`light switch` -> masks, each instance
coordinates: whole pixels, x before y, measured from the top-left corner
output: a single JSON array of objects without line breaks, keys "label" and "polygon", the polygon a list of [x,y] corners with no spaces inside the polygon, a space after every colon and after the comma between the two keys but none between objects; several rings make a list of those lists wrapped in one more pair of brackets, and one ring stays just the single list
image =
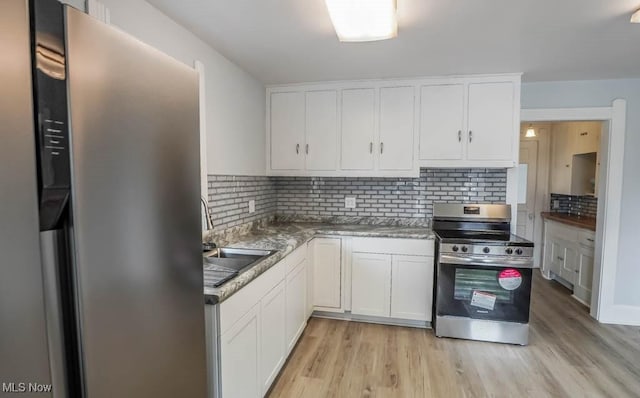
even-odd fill
[{"label": "light switch", "polygon": [[255,211],[255,200],[251,200],[248,202],[249,212],[250,213],[254,213]]}]

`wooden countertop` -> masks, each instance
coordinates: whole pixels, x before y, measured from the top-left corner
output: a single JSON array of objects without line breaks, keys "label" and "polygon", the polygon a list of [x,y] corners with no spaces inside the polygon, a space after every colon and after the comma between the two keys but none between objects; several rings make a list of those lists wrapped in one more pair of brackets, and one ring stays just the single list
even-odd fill
[{"label": "wooden countertop", "polygon": [[551,220],[569,225],[594,231],[596,230],[596,218],[592,217],[570,215],[565,213],[549,212],[542,212],[541,215],[543,219]]}]

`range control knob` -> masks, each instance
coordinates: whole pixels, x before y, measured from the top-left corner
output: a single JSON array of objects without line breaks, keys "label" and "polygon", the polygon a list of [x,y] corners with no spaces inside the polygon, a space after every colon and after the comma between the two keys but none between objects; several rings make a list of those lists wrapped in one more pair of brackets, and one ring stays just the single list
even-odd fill
[{"label": "range control knob", "polygon": [[511,248],[507,248],[506,251],[507,254],[509,255],[513,254],[513,249]]},{"label": "range control knob", "polygon": [[490,253],[490,248],[488,247],[484,247],[483,250],[483,252],[487,254]]},{"label": "range control knob", "polygon": [[522,249],[516,249],[516,254],[518,255],[522,255],[523,253]]},{"label": "range control knob", "polygon": [[468,250],[469,249],[465,246],[462,246],[461,251],[466,253]]},{"label": "range control knob", "polygon": [[455,244],[452,248],[453,253],[454,252],[458,252],[459,249],[457,245],[456,247]]}]

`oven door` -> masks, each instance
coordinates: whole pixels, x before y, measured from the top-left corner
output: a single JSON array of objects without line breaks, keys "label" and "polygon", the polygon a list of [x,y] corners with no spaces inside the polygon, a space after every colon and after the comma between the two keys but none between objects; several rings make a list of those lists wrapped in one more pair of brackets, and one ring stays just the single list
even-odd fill
[{"label": "oven door", "polygon": [[532,275],[532,268],[515,267],[516,264],[495,264],[490,265],[481,261],[474,262],[465,260],[456,262],[439,262],[437,270],[437,286],[436,309],[437,316],[451,316],[507,322],[528,323]]}]

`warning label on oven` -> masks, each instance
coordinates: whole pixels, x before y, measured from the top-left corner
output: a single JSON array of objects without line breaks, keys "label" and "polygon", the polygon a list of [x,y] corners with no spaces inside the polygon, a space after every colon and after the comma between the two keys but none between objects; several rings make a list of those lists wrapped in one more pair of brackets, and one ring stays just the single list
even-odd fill
[{"label": "warning label on oven", "polygon": [[496,300],[496,295],[490,293],[479,291],[473,291],[472,297],[470,305],[489,310],[493,310],[495,306]]},{"label": "warning label on oven", "polygon": [[518,270],[514,269],[506,269],[501,271],[498,276],[498,280],[499,284],[503,289],[511,291],[517,289],[522,283],[522,275]]}]

